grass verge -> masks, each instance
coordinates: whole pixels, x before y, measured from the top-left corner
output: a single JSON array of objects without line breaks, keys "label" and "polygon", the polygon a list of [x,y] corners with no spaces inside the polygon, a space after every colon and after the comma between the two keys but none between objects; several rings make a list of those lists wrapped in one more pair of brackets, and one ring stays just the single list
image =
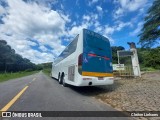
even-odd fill
[{"label": "grass verge", "polygon": [[42,70],[43,72],[44,73],[48,76],[50,76],[51,70],[50,68],[47,68]]},{"label": "grass verge", "polygon": [[0,82],[3,82],[11,79],[18,78],[25,76],[27,76],[38,72],[40,71],[27,71],[29,72],[25,71],[21,71],[23,72],[9,73],[1,73],[0,76]]}]

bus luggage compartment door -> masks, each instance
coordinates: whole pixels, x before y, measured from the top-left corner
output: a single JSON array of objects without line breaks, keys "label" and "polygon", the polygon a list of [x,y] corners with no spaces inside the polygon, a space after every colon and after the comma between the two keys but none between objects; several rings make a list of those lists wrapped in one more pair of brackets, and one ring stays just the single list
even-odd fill
[{"label": "bus luggage compartment door", "polygon": [[73,81],[74,81],[75,73],[75,66],[69,66],[68,69],[68,80]]}]

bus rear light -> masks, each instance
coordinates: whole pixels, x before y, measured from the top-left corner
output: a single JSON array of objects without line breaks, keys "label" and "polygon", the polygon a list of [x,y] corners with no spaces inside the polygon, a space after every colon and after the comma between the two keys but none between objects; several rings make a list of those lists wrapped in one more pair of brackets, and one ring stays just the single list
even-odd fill
[{"label": "bus rear light", "polygon": [[82,70],[83,58],[83,54],[81,53],[78,57],[78,71],[81,76],[82,74]]},{"label": "bus rear light", "polygon": [[95,54],[90,54],[92,53],[88,54],[88,56],[98,56]]},{"label": "bus rear light", "polygon": [[105,56],[100,56],[95,54],[89,53],[88,56],[96,57],[100,57],[106,59],[104,60],[109,60],[111,59]]},{"label": "bus rear light", "polygon": [[78,66],[82,66],[82,62],[83,58],[82,60],[83,55],[81,53],[78,58]]},{"label": "bus rear light", "polygon": [[83,78],[83,80],[92,80],[92,78]]}]

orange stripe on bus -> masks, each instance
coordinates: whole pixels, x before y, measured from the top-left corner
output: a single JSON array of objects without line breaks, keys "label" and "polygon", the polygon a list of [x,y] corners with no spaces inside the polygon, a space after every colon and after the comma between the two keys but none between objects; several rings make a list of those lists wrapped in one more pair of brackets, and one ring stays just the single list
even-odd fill
[{"label": "orange stripe on bus", "polygon": [[82,75],[85,76],[89,76],[102,77],[113,77],[113,73],[105,73],[91,72],[82,72]]}]

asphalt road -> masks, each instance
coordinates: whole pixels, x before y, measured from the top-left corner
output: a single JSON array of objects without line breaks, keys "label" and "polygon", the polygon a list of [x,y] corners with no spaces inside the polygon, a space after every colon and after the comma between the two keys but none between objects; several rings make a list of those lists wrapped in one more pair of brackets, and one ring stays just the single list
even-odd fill
[{"label": "asphalt road", "polygon": [[[115,111],[113,108],[95,99],[89,95],[88,95],[84,93],[88,91],[87,89],[90,89],[89,92],[92,92],[92,88],[83,89],[85,88],[79,88],[70,86],[68,87],[64,87],[58,83],[55,79],[50,78],[41,72],[39,72],[39,73],[21,78],[15,79],[0,83],[0,109],[1,109],[9,103],[21,90],[27,86],[29,86],[15,102],[9,107],[8,111]],[[104,120],[109,119],[120,120],[129,119],[127,118],[117,117],[110,118],[106,117],[100,118],[102,117],[90,117],[86,118],[82,117],[77,118],[76,119],[80,119],[84,120],[84,119],[88,120],[93,119],[93,120],[104,119]],[[55,120],[56,119],[72,119],[74,120],[75,118],[71,117],[63,118],[65,117],[54,117]],[[5,120],[14,120],[21,119],[23,118],[2,118]],[[46,118],[49,119],[53,119],[53,118]],[[40,119],[38,118],[33,118],[36,119]],[[40,118],[43,119],[45,118]]]}]

